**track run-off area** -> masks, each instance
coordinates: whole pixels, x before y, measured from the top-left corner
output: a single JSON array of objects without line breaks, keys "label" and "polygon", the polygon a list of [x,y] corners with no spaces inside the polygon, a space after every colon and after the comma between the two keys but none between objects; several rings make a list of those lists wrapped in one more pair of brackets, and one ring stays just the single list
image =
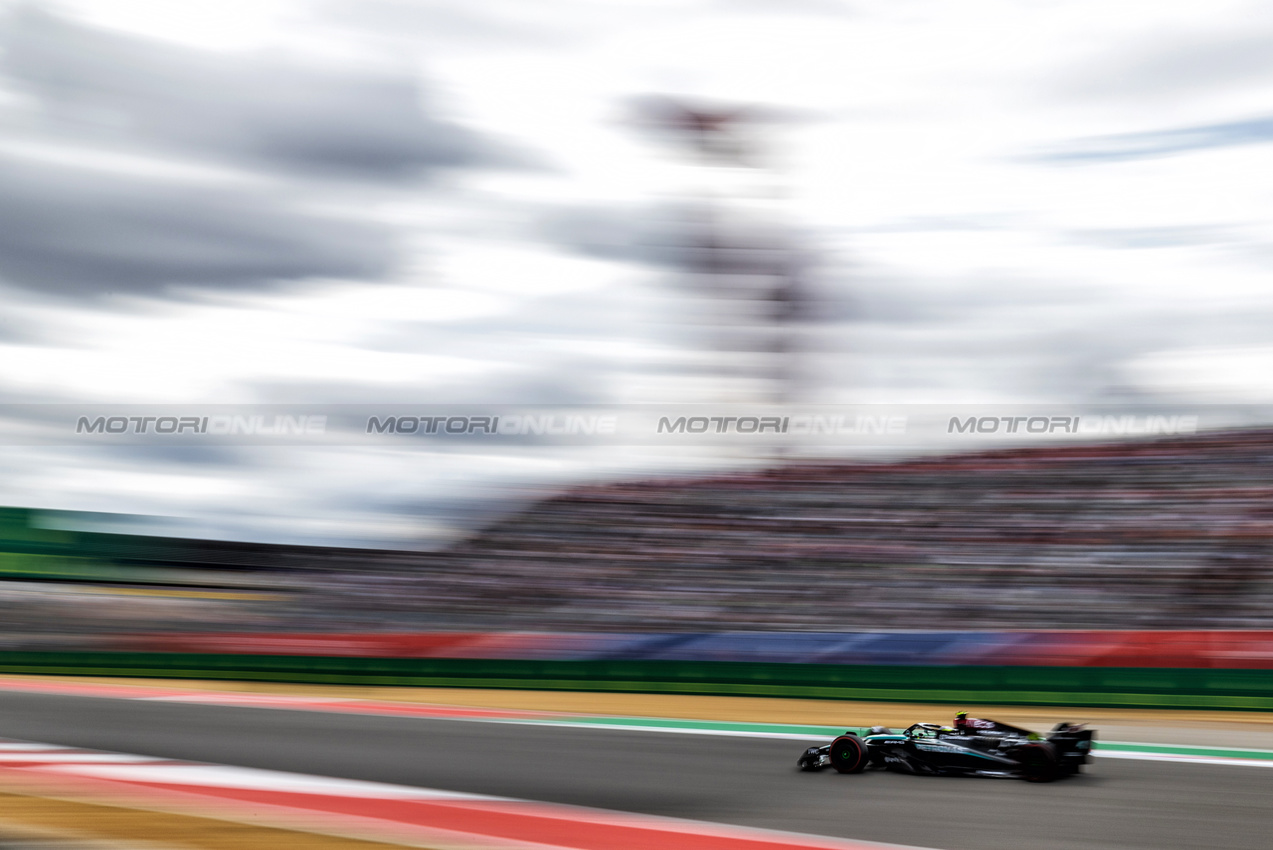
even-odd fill
[{"label": "track run-off area", "polygon": [[[0,781],[8,792],[47,799],[78,800],[382,842],[430,847],[715,848],[867,848],[881,843],[948,850],[1011,848],[1266,848],[1273,828],[1273,727],[1264,716],[1093,711],[1091,715],[1056,714],[1055,720],[1091,721],[1099,733],[1095,760],[1081,776],[1042,786],[1011,780],[913,777],[880,772],[800,774],[794,765],[801,748],[857,726],[948,719],[949,707],[729,700],[675,704],[613,694],[601,702],[530,694],[453,694],[446,705],[435,692],[406,698],[361,698],[348,690],[275,693],[179,683],[141,684],[13,677],[0,680]],[[977,713],[1044,731],[1052,724],[1046,710],[967,707]]]}]

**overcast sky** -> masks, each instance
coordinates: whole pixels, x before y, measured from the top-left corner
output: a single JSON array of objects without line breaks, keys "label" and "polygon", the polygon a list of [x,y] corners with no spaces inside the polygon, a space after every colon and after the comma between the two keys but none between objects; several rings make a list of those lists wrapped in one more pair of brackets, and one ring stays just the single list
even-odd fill
[{"label": "overcast sky", "polygon": [[[1256,2],[866,3],[813,0],[662,2],[346,0],[0,2],[0,402],[218,403],[339,402],[635,403],[720,400],[721,382],[701,317],[718,309],[687,288],[669,253],[694,202],[711,195],[779,228],[817,298],[806,344],[807,399],[825,402],[1273,402],[1273,7]],[[0,450],[0,504],[182,516],[177,529],[222,537],[396,545],[432,540],[510,481],[563,482],[642,469],[653,459],[543,452],[470,456],[421,451],[226,449],[184,452],[41,448]],[[676,155],[633,104],[664,94],[708,107],[751,104],[766,116],[760,169],[699,167]]]}]

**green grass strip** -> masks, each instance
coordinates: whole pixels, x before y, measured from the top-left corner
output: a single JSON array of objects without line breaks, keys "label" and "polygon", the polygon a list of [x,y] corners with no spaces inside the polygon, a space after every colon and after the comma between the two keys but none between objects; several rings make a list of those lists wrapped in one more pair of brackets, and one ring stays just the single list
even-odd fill
[{"label": "green grass strip", "polygon": [[138,652],[40,652],[0,651],[0,673],[292,682],[322,684],[512,689],[745,696],[919,703],[1028,705],[1066,707],[1273,711],[1273,671],[1242,669],[891,666],[624,660],[543,660],[339,657]]},{"label": "green grass strip", "polygon": [[[627,728],[711,733],[807,736],[812,739],[831,739],[849,730],[864,735],[868,730],[858,727],[713,721],[617,716],[589,716],[555,720],[530,719],[522,722],[533,724],[612,728]],[[1202,745],[1177,745],[1106,741],[1094,741],[1096,751],[1154,754],[1214,758],[1273,761],[1273,751],[1243,748],[1214,747]]]}]

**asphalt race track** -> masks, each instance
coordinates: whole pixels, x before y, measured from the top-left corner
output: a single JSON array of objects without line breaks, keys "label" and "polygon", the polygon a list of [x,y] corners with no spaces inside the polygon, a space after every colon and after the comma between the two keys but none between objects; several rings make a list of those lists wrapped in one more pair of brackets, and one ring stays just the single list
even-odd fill
[{"label": "asphalt race track", "polygon": [[462,791],[952,850],[992,850],[1104,848],[1267,848],[1273,845],[1273,769],[1099,758],[1082,776],[1042,786],[1009,780],[913,777],[874,772],[855,776],[799,773],[794,761],[804,745],[798,741],[552,727],[0,692],[0,737],[148,755]]}]

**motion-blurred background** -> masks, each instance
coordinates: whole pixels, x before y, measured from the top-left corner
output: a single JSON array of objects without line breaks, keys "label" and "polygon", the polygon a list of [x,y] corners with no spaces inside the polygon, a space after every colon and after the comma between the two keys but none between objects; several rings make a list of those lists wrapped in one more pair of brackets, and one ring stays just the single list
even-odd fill
[{"label": "motion-blurred background", "polygon": [[860,3],[829,0],[659,2],[352,0],[185,2],[0,2],[0,420],[9,435],[41,429],[45,405],[435,405],[540,406],[721,405],[967,405],[1151,406],[1187,416],[1220,402],[1249,412],[1220,426],[962,449],[917,437],[882,454],[845,444],[737,446],[457,443],[197,446],[13,439],[0,455],[0,634],[10,648],[49,646],[109,634],[182,631],[774,631],[937,628],[1270,628],[1271,421],[1258,406],[1273,400],[1271,230],[1273,11],[1258,3]]}]

